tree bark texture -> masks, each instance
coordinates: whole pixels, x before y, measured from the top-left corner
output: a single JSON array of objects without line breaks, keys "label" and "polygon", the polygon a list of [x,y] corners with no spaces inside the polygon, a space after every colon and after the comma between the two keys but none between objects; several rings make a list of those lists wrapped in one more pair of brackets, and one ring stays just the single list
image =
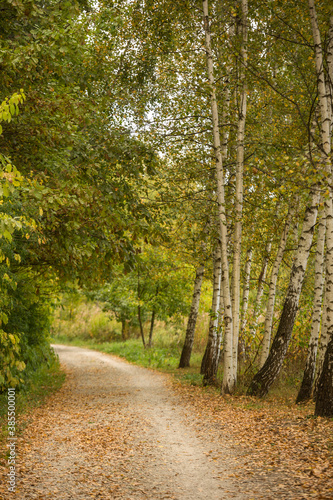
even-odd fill
[{"label": "tree bark texture", "polygon": [[293,208],[290,208],[287,217],[281,237],[278,249],[271,273],[269,289],[269,293],[266,312],[264,334],[261,354],[260,359],[260,367],[263,366],[268,356],[271,342],[271,336],[274,313],[275,300],[278,275],[286,246],[291,222],[294,212]]},{"label": "tree bark texture", "polygon": [[121,321],[122,328],[121,330],[122,340],[125,341],[128,339],[129,335],[129,328],[128,321],[126,319],[122,318]]},{"label": "tree bark texture", "polygon": [[298,309],[299,300],[308,259],[312,243],[314,228],[316,223],[319,200],[319,192],[316,188],[312,193],[310,202],[306,210],[300,239],[297,251],[291,272],[289,284],[277,332],[275,337],[268,357],[263,366],[254,377],[248,389],[248,394],[261,397],[265,396],[273,383],[276,379],[281,369],[291,338],[295,319]]},{"label": "tree bark texture", "polygon": [[235,209],[235,223],[234,234],[233,257],[233,309],[232,313],[233,321],[233,377],[236,384],[237,379],[238,347],[240,320],[240,279],[241,257],[242,224],[243,204],[243,183],[244,161],[244,148],[245,130],[247,106],[247,88],[245,71],[247,63],[247,40],[248,36],[247,29],[247,19],[248,9],[247,0],[241,0],[242,14],[242,40],[240,58],[240,93],[239,97],[240,101],[238,116],[237,143],[236,174]]},{"label": "tree bark texture", "polygon": [[[137,312],[138,310],[138,319],[140,330],[141,337],[143,344],[144,348],[146,348],[146,345],[144,331],[141,312],[141,306],[139,302]],[[138,272],[138,286],[137,290],[138,296],[138,300],[140,303],[141,295],[140,276],[139,269]]]},{"label": "tree bark texture", "polygon": [[252,247],[247,250],[247,257],[245,266],[243,286],[242,309],[240,330],[239,343],[239,354],[241,359],[245,360],[245,329],[247,322],[247,313],[249,300],[250,284],[250,278],[251,272],[253,251]]},{"label": "tree bark texture", "polygon": [[223,294],[221,289],[220,295],[219,314],[219,318],[217,336],[217,344],[216,348],[217,352],[216,357],[217,363],[216,368],[216,372],[217,374],[218,367],[221,361],[223,361],[222,355],[223,351],[222,347],[223,337],[223,323],[224,309]]},{"label": "tree bark texture", "polygon": [[263,259],[262,268],[258,280],[258,287],[255,302],[253,315],[252,328],[252,336],[254,337],[256,332],[257,324],[258,319],[261,307],[261,303],[263,294],[267,271],[269,259],[270,254],[272,245],[271,241],[269,241],[266,246],[265,250],[265,254]]},{"label": "tree bark texture", "polygon": [[297,396],[296,403],[300,403],[309,400],[311,397],[315,374],[318,345],[322,312],[323,287],[324,283],[324,256],[325,238],[326,226],[325,213],[322,213],[319,220],[315,264],[314,296],[313,305],[313,312],[306,364],[300,389]]},{"label": "tree bark texture", "polygon": [[151,319],[150,325],[149,336],[148,347],[150,348],[152,345],[153,329],[154,329],[155,317],[156,314],[155,309],[153,309]]},{"label": "tree bark texture", "polygon": [[[149,336],[148,345],[149,349],[152,345],[152,342],[154,326],[156,314],[156,309],[154,305],[153,304],[151,320],[150,325]],[[159,285],[157,285],[155,294],[155,298],[157,298],[159,293]]]},{"label": "tree bark texture", "polygon": [[332,336],[326,350],[323,366],[323,369],[320,376],[316,400],[315,411],[316,416],[326,417],[333,418],[333,336]]},{"label": "tree bark texture", "polygon": [[[327,302],[325,289],[327,285],[324,285],[324,295],[323,306],[322,323],[319,342],[318,350],[317,355],[316,366],[315,379],[313,387],[313,397],[315,401],[318,392],[318,388],[326,351],[329,341],[327,319],[328,321],[327,312]],[[325,278],[325,284],[326,282],[326,276]]]},{"label": "tree bark texture", "polygon": [[190,366],[190,360],[193,347],[195,331],[196,324],[199,308],[200,298],[203,279],[205,269],[203,264],[197,270],[194,285],[191,308],[188,320],[184,344],[183,347],[179,364],[179,368],[184,368]]},{"label": "tree bark texture", "polygon": [[211,314],[209,326],[208,338],[205,352],[201,366],[201,372],[204,376],[203,381],[205,385],[211,384],[215,383],[218,363],[217,352],[217,341],[219,322],[219,311],[221,287],[221,247],[220,242],[217,243],[214,254],[213,292]]},{"label": "tree bark texture", "polygon": [[330,26],[328,34],[327,56],[328,78],[328,88],[329,102],[330,106],[329,107],[329,111],[331,122],[331,127],[332,129],[333,115],[333,14],[331,14],[330,19]]},{"label": "tree bark texture", "polygon": [[[317,84],[321,123],[321,145],[322,157],[325,168],[325,172],[330,175],[330,179],[329,198],[325,200],[326,224],[326,250],[325,263],[326,267],[325,288],[325,297],[324,322],[329,343],[327,347],[322,370],[318,375],[320,376],[316,395],[316,411],[325,415],[331,411],[331,417],[333,408],[332,399],[333,392],[332,385],[332,352],[331,341],[333,341],[333,231],[332,182],[331,147],[331,114],[332,106],[329,85],[326,85],[323,54],[320,32],[317,17],[314,0],[309,0],[309,7],[311,24],[315,51],[315,59],[317,78]],[[332,66],[331,54],[333,43],[333,34],[330,24],[329,37],[329,59],[328,63]],[[331,389],[329,390],[326,384],[327,380],[331,382]],[[333,68],[330,66],[329,71]],[[323,390],[323,387],[328,390]]]},{"label": "tree bark texture", "polygon": [[332,132],[333,118],[333,14],[331,14],[330,19],[330,24],[328,36],[327,57],[328,76],[327,81],[328,108],[329,117],[331,122],[331,130]]},{"label": "tree bark texture", "polygon": [[142,306],[138,305],[138,318],[140,329],[141,338],[143,343],[143,346],[146,347],[146,344],[145,339],[143,326],[141,314],[141,307]]},{"label": "tree bark texture", "polygon": [[234,389],[235,383],[233,365],[233,359],[232,318],[232,312],[229,279],[229,267],[227,247],[227,224],[225,208],[224,174],[222,161],[220,137],[218,108],[217,104],[213,66],[209,17],[208,6],[208,0],[203,0],[203,16],[205,36],[205,42],[208,82],[209,80],[211,95],[211,107],[213,130],[213,143],[216,168],[217,195],[218,207],[219,230],[221,241],[222,265],[222,285],[224,304],[224,317],[225,331],[224,354],[224,372],[222,386],[222,392],[231,393]]}]

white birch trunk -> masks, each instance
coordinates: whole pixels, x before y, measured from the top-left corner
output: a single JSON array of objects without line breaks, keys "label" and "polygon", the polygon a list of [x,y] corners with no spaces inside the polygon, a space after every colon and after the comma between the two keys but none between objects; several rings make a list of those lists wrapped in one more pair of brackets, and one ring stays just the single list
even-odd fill
[{"label": "white birch trunk", "polygon": [[[317,356],[316,365],[315,379],[313,389],[313,395],[314,399],[316,398],[318,389],[319,381],[322,370],[323,365],[326,351],[329,341],[328,327],[327,320],[328,319],[327,314],[327,305],[326,292],[324,292],[322,323]],[[324,291],[326,287],[326,278],[325,280]]]},{"label": "white birch trunk", "polygon": [[314,189],[311,194],[311,198],[306,210],[304,218],[302,231],[297,251],[291,272],[289,284],[285,301],[277,332],[275,337],[268,357],[265,363],[253,379],[248,390],[248,394],[261,397],[265,396],[278,375],[280,371],[291,339],[293,327],[298,309],[299,300],[312,242],[314,229],[317,217],[319,200],[319,189]]},{"label": "white birch trunk", "polygon": [[252,247],[247,250],[247,256],[244,274],[243,291],[242,306],[241,325],[240,330],[243,332],[245,329],[247,322],[247,313],[249,300],[250,284],[250,279],[252,263],[253,249]]},{"label": "white birch trunk", "polygon": [[197,270],[194,285],[191,308],[188,320],[184,344],[182,351],[180,360],[179,364],[179,368],[190,367],[190,360],[194,341],[194,337],[196,324],[199,308],[200,299],[201,291],[205,268],[202,263]]},{"label": "white birch trunk", "polygon": [[325,242],[326,224],[325,213],[322,213],[319,220],[318,229],[315,263],[314,297],[313,304],[313,312],[310,337],[309,341],[307,357],[304,373],[300,389],[296,401],[298,403],[311,399],[312,390],[315,374],[316,362],[321,321],[322,311],[323,288],[324,282],[324,254]]},{"label": "white birch trunk", "polygon": [[[308,0],[311,24],[315,49],[315,59],[317,78],[317,83],[321,123],[321,145],[323,162],[327,173],[331,174],[331,161],[330,157],[331,151],[331,107],[330,96],[325,82],[324,65],[321,39],[314,2],[314,0]],[[324,313],[325,315],[324,322],[327,326],[327,333],[329,340],[333,337],[333,224],[332,201],[332,192],[330,187],[329,198],[325,200],[326,225],[326,256],[325,260],[326,268],[325,293],[325,308]],[[323,402],[325,399],[325,395],[320,393],[320,388],[324,385],[319,383],[316,398]],[[333,41],[329,39],[329,46],[331,51]],[[327,361],[326,366],[331,365]],[[330,36],[333,34],[330,29]],[[324,376],[321,373],[320,377]],[[332,184],[331,175],[330,180]],[[326,350],[325,356],[328,351]]]},{"label": "white birch trunk", "polygon": [[212,303],[207,344],[201,367],[201,372],[204,376],[203,380],[204,385],[213,384],[216,378],[216,368],[218,363],[217,352],[217,341],[219,325],[219,311],[221,287],[221,245],[219,241],[214,252],[213,289]]},{"label": "white birch trunk", "polygon": [[330,17],[330,26],[328,36],[329,40],[328,42],[327,55],[328,77],[328,82],[327,84],[328,88],[327,92],[328,96],[328,111],[331,124],[331,132],[332,134],[333,120],[333,13]]},{"label": "white birch trunk", "polygon": [[258,281],[258,286],[256,298],[255,302],[254,315],[254,323],[256,328],[259,313],[260,313],[262,299],[266,277],[268,265],[272,244],[270,240],[266,246],[265,251],[265,255],[263,261],[261,272]]},{"label": "white birch trunk", "polygon": [[208,7],[208,0],[203,0],[203,16],[205,36],[205,43],[208,79],[211,91],[211,105],[213,132],[213,142],[216,165],[217,197],[218,205],[219,230],[221,239],[222,267],[222,286],[224,302],[225,340],[224,345],[224,372],[222,386],[222,392],[227,393],[231,393],[234,389],[235,383],[233,365],[233,356],[232,321],[232,313],[229,282],[229,266],[227,250],[227,224],[225,208],[224,176],[223,169],[219,128],[218,106],[217,106],[213,66],[210,29]]},{"label": "white birch trunk", "polygon": [[[230,81],[229,81],[232,69],[231,58],[226,69],[227,74],[226,83],[225,81],[226,87],[224,92],[223,101],[223,105],[221,118],[222,126],[222,135],[221,148],[222,162],[226,161],[228,156],[228,150],[229,130],[229,126],[227,126],[229,115],[231,96]],[[229,31],[229,37],[233,36],[234,32],[234,27],[232,26]]]},{"label": "white birch trunk", "polygon": [[239,340],[239,345],[240,359],[245,360],[245,329],[247,322],[247,313],[249,300],[250,284],[250,279],[252,262],[253,250],[252,248],[249,248],[247,252],[247,257],[245,266],[243,287],[242,308],[241,322]]},{"label": "white birch trunk", "polygon": [[333,337],[331,337],[330,341],[327,347],[322,371],[318,386],[318,390],[316,399],[315,412],[315,416],[318,416],[332,418],[333,416]]},{"label": "white birch trunk", "polygon": [[241,0],[242,12],[242,36],[240,82],[241,86],[240,95],[240,106],[238,119],[237,142],[236,175],[235,210],[235,224],[234,235],[233,258],[233,310],[232,314],[233,318],[233,360],[234,380],[237,381],[238,347],[240,319],[240,278],[241,256],[242,223],[243,201],[243,182],[244,160],[244,144],[247,106],[247,90],[245,70],[247,63],[247,40],[248,36],[247,29],[247,19],[248,9],[247,0]]},{"label": "white birch trunk", "polygon": [[283,257],[286,246],[288,236],[292,218],[294,214],[294,210],[290,208],[287,217],[281,237],[277,253],[271,273],[269,289],[269,293],[266,312],[264,332],[263,342],[260,360],[260,367],[263,366],[268,356],[271,342],[271,336],[274,313],[276,290],[279,270]]},{"label": "white birch trunk", "polygon": [[258,287],[254,306],[253,313],[253,317],[251,325],[251,338],[246,348],[246,351],[250,350],[251,344],[255,337],[258,323],[258,320],[261,308],[261,302],[262,300],[268,265],[271,248],[272,244],[270,240],[265,247],[265,253],[260,274],[258,280]]},{"label": "white birch trunk", "polygon": [[219,313],[219,323],[218,327],[217,346],[217,355],[216,360],[217,358],[216,374],[217,372],[219,363],[220,363],[223,352],[222,341],[223,343],[223,335],[224,329],[223,327],[224,323],[223,319],[224,317],[224,305],[222,289],[221,290],[220,296]]}]

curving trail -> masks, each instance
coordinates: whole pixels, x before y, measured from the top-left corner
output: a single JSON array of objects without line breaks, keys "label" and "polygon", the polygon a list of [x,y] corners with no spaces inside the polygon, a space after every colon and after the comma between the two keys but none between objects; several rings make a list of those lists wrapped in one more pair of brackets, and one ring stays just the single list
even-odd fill
[{"label": "curving trail", "polygon": [[202,433],[198,434],[196,425],[168,383],[168,377],[130,364],[112,356],[81,348],[58,345],[53,346],[68,374],[67,380],[61,390],[50,399],[47,405],[37,410],[19,442],[19,466],[17,499],[21,500],[30,499],[74,500],[89,499],[147,499],[208,500],[235,498],[239,499],[270,498],[257,492],[244,491],[241,479],[228,477],[233,471],[234,451],[226,445],[223,449],[214,449],[214,442],[210,439],[203,439]]}]

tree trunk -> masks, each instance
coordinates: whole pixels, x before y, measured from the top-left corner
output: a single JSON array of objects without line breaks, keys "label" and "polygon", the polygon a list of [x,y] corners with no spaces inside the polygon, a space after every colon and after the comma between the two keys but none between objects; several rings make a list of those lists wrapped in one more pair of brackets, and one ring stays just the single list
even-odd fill
[{"label": "tree trunk", "polygon": [[333,126],[333,14],[331,14],[330,19],[330,25],[328,37],[329,38],[327,52],[328,77],[328,89],[329,99],[328,97],[329,104],[328,108],[329,116],[331,123],[331,131]]},{"label": "tree trunk", "polygon": [[246,262],[244,274],[243,291],[242,306],[241,326],[240,328],[242,332],[245,328],[247,323],[247,314],[249,298],[250,286],[250,279],[252,263],[253,249],[252,247],[248,249]]},{"label": "tree trunk", "polygon": [[[151,320],[150,326],[149,335],[148,347],[151,348],[152,344],[153,332],[155,319],[156,313],[155,306],[153,305]],[[159,285],[157,285],[156,289],[155,298],[158,296],[159,292]]]},{"label": "tree trunk", "polygon": [[151,319],[149,335],[148,347],[151,348],[152,344],[153,331],[154,327],[155,317],[155,309],[153,309]]},{"label": "tree trunk", "polygon": [[224,302],[225,343],[224,350],[224,373],[222,385],[222,392],[227,393],[231,393],[234,389],[235,384],[233,366],[233,358],[232,319],[232,312],[229,281],[229,267],[227,247],[227,224],[225,207],[224,177],[221,150],[218,109],[216,98],[215,83],[214,78],[210,28],[208,9],[208,0],[203,0],[203,16],[205,36],[205,43],[208,80],[210,85],[211,95],[211,106],[213,129],[213,143],[216,166],[217,196],[218,206],[219,231],[221,239],[222,267],[222,286]]},{"label": "tree trunk", "polygon": [[140,303],[141,295],[140,276],[140,272],[138,267],[138,288],[137,286],[138,294],[138,302],[139,300],[138,309],[138,319],[140,330],[140,332],[144,348],[146,348],[146,344],[145,339],[143,326],[141,312],[141,308]]},{"label": "tree trunk", "polygon": [[315,409],[315,416],[327,417],[332,418],[333,416],[333,335],[327,347],[325,357],[321,374],[319,381]]},{"label": "tree trunk", "polygon": [[121,330],[122,340],[125,341],[128,339],[128,324],[126,320],[127,319],[122,319],[121,322],[122,328]]},{"label": "tree trunk", "polygon": [[240,318],[240,277],[241,255],[242,223],[243,201],[243,182],[244,160],[244,144],[247,104],[247,90],[245,70],[247,63],[247,17],[248,9],[247,0],[241,0],[242,12],[242,37],[240,69],[240,83],[241,89],[239,98],[240,100],[240,105],[238,117],[237,144],[236,173],[235,210],[235,223],[233,253],[233,309],[232,313],[233,321],[233,374],[234,382],[236,385],[237,379],[238,349]]},{"label": "tree trunk", "polygon": [[239,351],[240,359],[245,360],[245,329],[247,322],[247,313],[249,300],[250,284],[250,280],[252,261],[253,251],[252,247],[248,249],[247,254],[244,277],[243,287],[242,310],[241,323],[240,330],[239,347]]},{"label": "tree trunk", "polygon": [[256,329],[259,314],[260,312],[262,298],[263,294],[267,271],[272,244],[270,240],[265,247],[265,253],[263,261],[262,266],[261,272],[258,279],[258,287],[256,296],[253,317],[254,315],[254,324]]},{"label": "tree trunk", "polygon": [[256,335],[257,328],[259,315],[260,314],[261,304],[266,276],[271,248],[271,241],[269,241],[265,248],[265,253],[260,274],[258,280],[258,287],[254,307],[252,320],[250,332],[250,338],[247,345],[245,347],[245,355],[248,355],[253,341]]},{"label": "tree trunk", "polygon": [[222,347],[223,335],[223,320],[224,306],[222,290],[220,294],[219,315],[218,331],[217,336],[217,344],[216,351],[217,349],[216,358],[216,373],[217,373],[219,365],[223,359],[222,356],[223,351]]},{"label": "tree trunk", "polygon": [[140,332],[144,348],[146,348],[146,344],[145,339],[143,326],[141,314],[141,307],[142,306],[138,305],[138,319],[140,328]]},{"label": "tree trunk", "polygon": [[183,347],[179,364],[179,368],[184,368],[190,366],[190,360],[193,347],[195,330],[199,307],[200,300],[201,290],[204,274],[204,265],[201,265],[196,272],[196,276],[194,284],[194,288],[191,308],[188,320],[184,344]]},{"label": "tree trunk", "polygon": [[217,338],[219,322],[219,311],[221,287],[221,246],[219,241],[214,252],[214,267],[213,290],[212,306],[207,345],[201,366],[201,372],[204,376],[203,381],[205,385],[214,384],[216,380],[216,375],[217,371],[216,368],[218,364],[217,353]]},{"label": "tree trunk", "polygon": [[[317,84],[321,122],[321,145],[322,157],[325,168],[325,172],[330,175],[329,190],[329,198],[325,200],[326,226],[326,253],[325,262],[326,266],[324,324],[329,342],[326,352],[323,365],[318,384],[316,398],[316,414],[326,416],[333,416],[333,387],[332,383],[333,363],[332,349],[333,339],[333,224],[332,201],[332,168],[330,154],[331,156],[331,119],[332,103],[329,98],[330,94],[330,90],[329,85],[326,86],[324,70],[324,64],[321,40],[314,0],[309,0],[309,7],[311,24],[315,51],[315,60],[317,76]],[[328,59],[329,73],[333,72],[333,22],[330,18],[330,25],[328,45]],[[330,383],[330,388],[326,385]]]},{"label": "tree trunk", "polygon": [[311,247],[318,209],[319,197],[319,189],[312,190],[311,200],[305,212],[302,232],[291,273],[288,289],[282,313],[277,332],[275,337],[268,357],[264,365],[254,377],[248,389],[248,395],[252,395],[262,397],[266,395],[269,389],[278,376],[288,348],[298,308],[301,291],[309,254]]},{"label": "tree trunk", "polygon": [[288,213],[284,228],[281,237],[276,257],[272,268],[269,289],[269,293],[266,313],[264,334],[260,362],[260,367],[263,366],[268,356],[271,342],[271,336],[274,312],[276,289],[279,271],[286,245],[291,222],[294,210],[291,208]]},{"label": "tree trunk", "polygon": [[316,252],[315,265],[315,272],[313,310],[313,314],[311,328],[311,332],[309,341],[307,358],[301,386],[295,403],[300,403],[308,400],[311,398],[316,366],[316,362],[319,336],[322,310],[323,287],[324,263],[324,257],[325,237],[326,227],[325,214],[321,214],[318,226],[318,231]]},{"label": "tree trunk", "polygon": [[318,392],[319,382],[322,371],[325,355],[329,341],[328,329],[327,320],[327,306],[326,293],[324,293],[324,298],[322,322],[322,326],[320,334],[319,344],[316,363],[316,368],[315,379],[313,389],[313,397],[315,401]]}]

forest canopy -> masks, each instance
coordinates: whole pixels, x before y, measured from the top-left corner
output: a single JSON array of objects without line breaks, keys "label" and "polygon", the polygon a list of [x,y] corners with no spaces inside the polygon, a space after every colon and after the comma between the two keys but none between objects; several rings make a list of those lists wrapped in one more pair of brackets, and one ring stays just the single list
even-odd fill
[{"label": "forest canopy", "polygon": [[233,394],[244,371],[253,375],[248,382],[248,394],[265,397],[292,352],[302,365],[303,378],[297,402],[316,397],[316,414],[333,416],[333,240],[331,147],[333,115],[333,11],[330,0],[265,1],[229,0],[186,0],[182,2],[144,0],[118,1],[55,1],[9,0],[0,2],[0,92],[1,238],[0,387],[23,386],[36,365],[52,358],[49,337],[52,309],[68,288],[78,289],[91,300],[98,300],[126,329],[130,323],[138,330],[144,346],[151,347],[155,322],[188,317],[182,336],[180,367],[189,367],[203,283],[209,291],[209,324],[201,368],[204,384],[221,384],[222,394]]}]

